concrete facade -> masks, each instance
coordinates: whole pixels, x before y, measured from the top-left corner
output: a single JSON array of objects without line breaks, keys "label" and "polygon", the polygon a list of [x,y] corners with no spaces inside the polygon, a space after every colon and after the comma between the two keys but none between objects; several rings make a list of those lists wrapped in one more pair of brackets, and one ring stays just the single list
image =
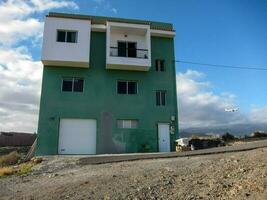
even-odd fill
[{"label": "concrete facade", "polygon": [[[90,68],[65,67],[58,65],[45,65],[43,69],[43,77],[38,129],[37,151],[37,155],[58,155],[59,131],[60,119],[64,118],[87,119],[95,119],[97,123],[96,132],[96,154],[112,153],[153,152],[159,151],[158,138],[158,123],[170,123],[170,143],[171,151],[175,151],[175,139],[179,137],[176,86],[176,75],[174,59],[174,37],[151,36],[151,66],[149,71],[124,70],[106,69],[106,56],[107,40],[106,33],[103,25],[98,27],[97,31],[92,30],[90,38],[90,56],[88,53],[88,58],[90,58]],[[84,89],[82,93],[70,93],[61,91],[62,77],[79,77],[84,79]],[[138,93],[134,95],[121,94],[117,94],[117,80],[133,80],[138,82]],[[132,129],[118,128],[117,123],[118,119],[134,119],[138,120],[138,128]],[[166,90],[166,106],[156,106],[156,90]],[[155,69],[156,59],[161,59],[165,61],[165,71],[162,72]],[[169,26],[171,25],[162,23],[162,27]],[[94,22],[94,17],[92,21],[92,27]]]},{"label": "concrete facade", "polygon": [[[89,67],[90,53],[90,44],[91,38],[90,40],[91,30],[91,20],[69,19],[50,17],[46,17],[43,37],[43,41],[42,54],[41,59],[44,65],[55,65],[75,67]],[[77,43],[56,42],[57,38],[57,30],[74,30],[78,32]]]}]

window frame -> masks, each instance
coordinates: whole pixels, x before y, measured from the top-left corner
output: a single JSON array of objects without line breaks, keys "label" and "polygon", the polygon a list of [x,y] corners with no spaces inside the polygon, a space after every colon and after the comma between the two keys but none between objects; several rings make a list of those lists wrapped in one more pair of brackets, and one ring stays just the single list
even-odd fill
[{"label": "window frame", "polygon": [[[116,88],[117,90],[117,94],[121,95],[125,95],[128,94],[128,86],[127,81],[121,80],[117,80]],[[118,85],[119,87],[119,82],[125,82],[126,84],[126,93],[119,93],[119,89]]]},{"label": "window frame", "polygon": [[[116,88],[118,96],[119,95],[137,95],[138,93],[138,81],[134,80],[117,80]],[[128,83],[130,82],[132,82],[136,83],[136,93],[134,94],[129,94],[128,89]],[[118,82],[126,82],[126,93],[118,93]]]},{"label": "window frame", "polygon": [[[71,77],[62,77],[61,86],[61,92],[73,92],[73,78]],[[65,81],[68,79],[71,80],[71,91],[67,91],[63,90],[64,82]]]},{"label": "window frame", "polygon": [[[82,93],[84,92],[85,84],[85,79],[81,77],[62,77],[61,86],[61,92],[77,93]],[[64,91],[63,89],[63,85],[64,79],[71,79],[72,81],[72,90],[70,91]],[[82,91],[74,91],[74,85],[75,79],[82,80],[83,80],[83,84]]]},{"label": "window frame", "polygon": [[[71,92],[76,92],[83,93],[84,89],[84,78],[80,78],[76,77],[74,79],[73,77],[73,91]],[[82,80],[82,91],[76,91],[74,90],[75,88],[75,80],[79,81],[78,82]]]},{"label": "window frame", "polygon": [[[72,43],[70,44],[78,43],[78,31],[76,30],[69,30],[61,29],[57,29],[57,31],[56,42],[65,43]],[[73,31],[76,35],[75,40],[75,42],[67,42],[68,33],[72,33]],[[60,31],[65,32],[65,36],[64,41],[58,41],[58,32]]]},{"label": "window frame", "polygon": [[[166,70],[165,64],[165,60],[163,59],[156,59],[155,62],[155,71],[160,72],[165,72]],[[158,61],[160,63],[158,67]]]},{"label": "window frame", "polygon": [[[139,125],[139,120],[137,119],[117,119],[117,128],[120,129],[138,129]],[[119,127],[118,125],[120,120],[121,122],[122,120],[122,127]],[[130,122],[130,127],[126,126],[125,125],[126,121],[127,123]],[[133,121],[137,122],[136,123],[136,127],[133,127]]]},{"label": "window frame", "polygon": [[[166,106],[167,102],[167,91],[165,90],[156,90],[156,94],[155,92],[156,96],[155,94],[156,98],[156,106]],[[157,95],[159,92],[159,104],[157,104],[158,103],[157,100]],[[164,105],[162,99],[163,95],[161,94],[164,94]]]},{"label": "window frame", "polygon": [[[125,43],[126,45],[126,49],[125,47],[126,52],[125,54],[126,56],[118,56],[118,57],[133,58],[138,58],[137,53],[138,55],[137,41],[131,41],[121,40],[117,40],[117,49],[118,53],[117,54],[119,55],[119,43]],[[129,55],[127,54],[129,54],[128,50],[129,52],[128,43],[134,43],[135,45],[136,56],[134,57],[129,57]]]},{"label": "window frame", "polygon": [[[65,43],[66,41],[66,31],[65,30],[57,29],[56,42]],[[59,41],[59,32],[64,32],[64,41]]]}]

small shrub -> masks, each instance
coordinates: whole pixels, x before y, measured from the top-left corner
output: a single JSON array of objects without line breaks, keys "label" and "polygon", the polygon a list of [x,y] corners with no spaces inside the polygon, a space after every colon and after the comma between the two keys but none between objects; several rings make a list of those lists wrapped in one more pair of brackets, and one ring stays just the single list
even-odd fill
[{"label": "small shrub", "polygon": [[0,177],[8,175],[11,175],[15,172],[12,167],[2,167],[4,168],[0,168]]},{"label": "small shrub", "polygon": [[227,132],[227,134],[226,132],[223,136],[222,134],[222,140],[226,142],[233,141],[237,139],[236,137]]},{"label": "small shrub", "polygon": [[254,138],[267,137],[267,133],[258,131],[256,133],[255,131],[252,135],[253,139]]},{"label": "small shrub", "polygon": [[200,137],[196,135],[193,135],[192,134],[191,139],[200,139]]},{"label": "small shrub", "polygon": [[19,166],[19,169],[17,173],[19,175],[25,174],[31,171],[31,169],[35,164],[32,162],[26,162],[28,163],[24,163]]},{"label": "small shrub", "polygon": [[43,159],[41,158],[35,158],[31,160],[31,161],[23,163],[20,164],[12,167],[10,166],[0,167],[0,178],[4,176],[15,174],[16,175],[21,175],[29,173],[31,171],[32,167],[42,162]]},{"label": "small shrub", "polygon": [[15,151],[12,152],[6,155],[1,156],[0,159],[0,167],[2,167],[12,165],[17,164],[17,163],[20,158],[19,154]]}]

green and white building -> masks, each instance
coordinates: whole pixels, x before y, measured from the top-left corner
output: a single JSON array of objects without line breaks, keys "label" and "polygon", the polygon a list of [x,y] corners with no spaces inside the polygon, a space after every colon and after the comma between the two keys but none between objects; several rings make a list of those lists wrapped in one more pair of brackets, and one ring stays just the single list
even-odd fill
[{"label": "green and white building", "polygon": [[38,130],[37,155],[74,154],[94,154],[117,153],[146,152],[167,152],[175,150],[175,141],[178,137],[178,120],[175,65],[174,60],[174,39],[175,33],[172,24],[148,21],[116,18],[58,13],[49,13],[46,17],[45,22],[42,53],[43,75]]}]

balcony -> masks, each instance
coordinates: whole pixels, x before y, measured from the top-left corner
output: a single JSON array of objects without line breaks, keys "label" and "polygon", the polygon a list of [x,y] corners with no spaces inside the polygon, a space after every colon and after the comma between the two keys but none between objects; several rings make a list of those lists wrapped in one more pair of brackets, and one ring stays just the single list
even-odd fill
[{"label": "balcony", "polygon": [[107,31],[106,64],[107,69],[131,70],[142,71],[148,71],[151,66],[150,27],[149,25],[131,24],[111,22],[107,22]]},{"label": "balcony", "polygon": [[122,57],[135,58],[144,59],[148,59],[148,49],[144,49],[128,48],[122,48],[114,47],[110,47],[110,56],[113,57]]}]

